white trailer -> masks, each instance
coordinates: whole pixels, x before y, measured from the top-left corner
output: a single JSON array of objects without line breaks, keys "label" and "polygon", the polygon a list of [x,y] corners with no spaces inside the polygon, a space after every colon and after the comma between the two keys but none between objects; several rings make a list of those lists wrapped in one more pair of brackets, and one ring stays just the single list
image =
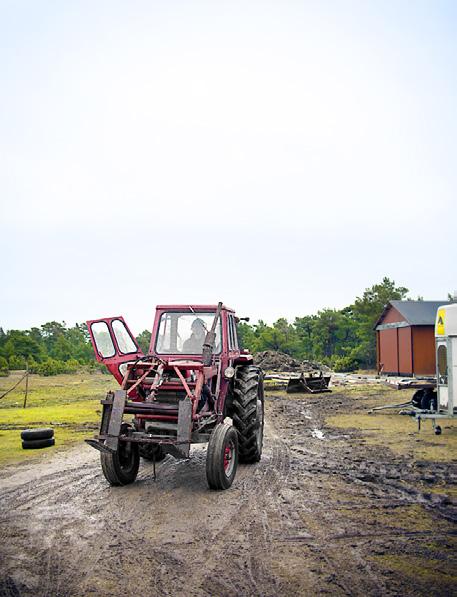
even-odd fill
[{"label": "white trailer", "polygon": [[441,428],[435,421],[457,417],[457,303],[439,307],[437,311],[435,326],[436,360],[436,384],[437,392],[436,411],[417,413],[416,417],[420,430],[420,421],[426,419],[431,419],[436,434],[441,434]]}]

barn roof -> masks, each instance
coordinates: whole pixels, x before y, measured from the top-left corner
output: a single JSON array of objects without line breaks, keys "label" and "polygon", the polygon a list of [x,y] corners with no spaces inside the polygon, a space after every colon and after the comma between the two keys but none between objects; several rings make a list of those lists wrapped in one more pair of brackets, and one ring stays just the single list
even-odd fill
[{"label": "barn roof", "polygon": [[450,303],[446,300],[436,301],[415,301],[409,300],[405,301],[399,300],[392,300],[385,306],[381,315],[375,325],[375,329],[381,324],[388,310],[393,307],[401,314],[409,325],[434,325],[435,323],[436,313],[439,306]]}]

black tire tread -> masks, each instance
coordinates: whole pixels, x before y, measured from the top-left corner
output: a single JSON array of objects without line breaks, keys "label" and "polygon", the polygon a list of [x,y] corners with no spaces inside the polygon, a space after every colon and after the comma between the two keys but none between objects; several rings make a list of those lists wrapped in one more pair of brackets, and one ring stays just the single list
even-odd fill
[{"label": "black tire tread", "polygon": [[101,452],[100,455],[101,465],[103,473],[108,482],[113,486],[123,486],[134,482],[138,473],[139,465],[139,457],[138,444],[132,443],[132,448],[135,460],[133,470],[127,475],[122,471],[119,459],[119,451],[112,453]]},{"label": "black tire tread", "polygon": [[263,401],[263,378],[261,370],[253,365],[250,365],[237,368],[234,384],[233,397],[233,412],[232,416],[234,427],[238,430],[239,446],[239,461],[245,463],[251,463],[258,462],[261,457],[262,447],[257,446],[257,440],[256,436],[257,426],[256,414],[257,410],[257,400],[260,394]]},{"label": "black tire tread", "polygon": [[[206,466],[206,473],[208,484],[211,489],[218,490],[228,489],[232,485],[236,472],[238,460],[238,435],[234,427],[225,422],[216,426],[211,434],[207,449]],[[235,456],[236,460],[233,472],[229,479],[224,472],[224,448],[226,440],[231,438],[234,442],[235,446]]]},{"label": "black tire tread", "polygon": [[35,429],[26,429],[21,432],[21,439],[24,440],[29,441],[49,439],[54,436],[54,430],[51,428],[39,428]]},{"label": "black tire tread", "polygon": [[22,440],[22,449],[40,449],[53,446],[55,445],[55,438],[46,438],[44,439]]}]

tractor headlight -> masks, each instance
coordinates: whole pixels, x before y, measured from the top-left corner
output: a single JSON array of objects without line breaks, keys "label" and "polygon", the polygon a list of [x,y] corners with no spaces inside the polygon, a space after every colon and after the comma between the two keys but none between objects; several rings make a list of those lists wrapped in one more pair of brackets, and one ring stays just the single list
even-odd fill
[{"label": "tractor headlight", "polygon": [[226,379],[230,379],[234,377],[235,373],[235,369],[233,367],[229,366],[224,371],[224,376]]}]

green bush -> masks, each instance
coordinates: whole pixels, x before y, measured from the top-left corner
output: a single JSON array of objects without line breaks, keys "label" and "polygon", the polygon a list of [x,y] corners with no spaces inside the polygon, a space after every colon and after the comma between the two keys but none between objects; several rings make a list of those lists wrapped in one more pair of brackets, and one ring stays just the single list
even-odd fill
[{"label": "green bush", "polygon": [[9,369],[12,370],[21,370],[26,368],[26,361],[24,357],[16,355],[11,355],[9,358]]},{"label": "green bush", "polygon": [[336,356],[331,359],[331,363],[332,369],[336,372],[351,372],[357,370],[359,367],[359,362],[351,356]]},{"label": "green bush", "polygon": [[38,364],[32,356],[31,358],[29,358],[27,362],[29,373],[37,373],[37,370]]},{"label": "green bush", "polygon": [[46,376],[50,376],[59,374],[64,372],[65,368],[65,363],[49,357],[41,363],[40,362],[36,368],[36,372],[41,375]]},{"label": "green bush", "polygon": [[65,366],[65,373],[75,373],[79,370],[81,369],[81,365],[77,359],[72,358],[62,364]]},{"label": "green bush", "polygon": [[90,362],[85,366],[87,370],[91,373],[100,372],[105,373],[109,373],[105,365],[94,360]]},{"label": "green bush", "polygon": [[5,377],[9,375],[9,365],[7,359],[1,356],[0,357],[0,377]]},{"label": "green bush", "polygon": [[42,362],[37,364],[36,363],[33,371],[40,375],[47,376],[51,376],[66,373],[75,373],[81,369],[81,365],[79,361],[75,359],[70,359],[67,361],[63,361],[56,359],[51,358],[53,357],[49,357]]}]

